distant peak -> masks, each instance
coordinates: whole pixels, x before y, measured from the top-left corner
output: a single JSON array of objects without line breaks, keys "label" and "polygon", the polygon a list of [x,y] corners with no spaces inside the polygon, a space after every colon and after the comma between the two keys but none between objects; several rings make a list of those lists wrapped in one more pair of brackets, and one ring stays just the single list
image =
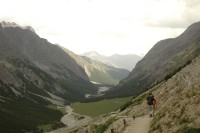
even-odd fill
[{"label": "distant peak", "polygon": [[100,54],[95,51],[91,51],[90,53],[93,54],[98,54],[96,55]]},{"label": "distant peak", "polygon": [[100,54],[95,51],[90,51],[92,52],[85,53],[85,55],[94,56],[100,56]]},{"label": "distant peak", "polygon": [[33,28],[30,26],[21,26],[13,22],[9,22],[3,21],[1,22],[0,22],[3,28],[10,27],[19,27],[19,28],[24,29],[31,30],[29,31],[35,32]]},{"label": "distant peak", "polygon": [[119,57],[123,56],[126,57],[130,57],[135,56],[142,57],[142,56],[134,54],[123,54],[125,55],[121,54],[114,54],[109,57]]}]

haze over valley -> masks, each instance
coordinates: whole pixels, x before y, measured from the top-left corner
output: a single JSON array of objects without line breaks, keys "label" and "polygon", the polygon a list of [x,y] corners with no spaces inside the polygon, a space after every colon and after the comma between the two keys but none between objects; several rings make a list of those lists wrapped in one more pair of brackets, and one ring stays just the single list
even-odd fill
[{"label": "haze over valley", "polygon": [[106,56],[98,54],[98,53],[94,51],[92,52],[88,52],[81,55],[86,56],[94,60],[96,60],[104,63],[110,66],[115,66],[113,67],[128,69],[130,71],[134,68],[137,62],[142,59],[142,57],[134,54],[130,54],[124,55],[115,54],[110,56]]}]

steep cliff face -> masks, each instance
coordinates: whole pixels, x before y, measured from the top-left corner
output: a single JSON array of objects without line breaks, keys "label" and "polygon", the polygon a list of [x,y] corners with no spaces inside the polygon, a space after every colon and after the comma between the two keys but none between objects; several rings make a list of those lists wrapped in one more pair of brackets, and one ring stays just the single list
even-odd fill
[{"label": "steep cliff face", "polygon": [[[176,38],[174,38],[163,40],[154,45],[154,46],[145,56],[142,60],[138,62],[136,66],[127,78],[123,79],[117,87],[109,94],[116,95],[121,95],[121,96],[138,94],[144,91],[162,81],[170,77],[178,71],[183,67],[191,62],[191,60],[198,56],[200,52],[200,22],[197,22],[188,27],[186,31]],[[124,93],[119,92],[121,91],[122,89]]]},{"label": "steep cliff face", "polygon": [[128,76],[129,72],[129,71],[125,69],[117,68],[107,65],[99,61],[93,60],[89,58],[84,56],[80,56],[75,54],[67,49],[60,46],[63,50],[73,58],[74,58],[79,65],[84,69],[88,76],[90,80],[96,82],[104,84],[115,85],[119,83],[119,81]]}]

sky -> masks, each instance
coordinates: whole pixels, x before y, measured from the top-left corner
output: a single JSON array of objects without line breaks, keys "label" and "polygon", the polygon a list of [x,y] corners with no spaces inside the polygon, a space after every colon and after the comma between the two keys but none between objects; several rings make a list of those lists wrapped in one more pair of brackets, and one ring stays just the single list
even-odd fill
[{"label": "sky", "polygon": [[96,51],[101,54],[108,56],[114,54],[131,54],[144,55],[159,41],[168,38],[173,38],[179,35],[191,24],[200,20],[200,4],[199,0],[0,0],[1,7],[0,10],[0,21],[16,22],[20,25],[25,26],[29,25],[34,28],[35,32],[42,38],[46,38],[50,42],[54,44],[58,44],[78,54],[80,54],[91,51]]}]

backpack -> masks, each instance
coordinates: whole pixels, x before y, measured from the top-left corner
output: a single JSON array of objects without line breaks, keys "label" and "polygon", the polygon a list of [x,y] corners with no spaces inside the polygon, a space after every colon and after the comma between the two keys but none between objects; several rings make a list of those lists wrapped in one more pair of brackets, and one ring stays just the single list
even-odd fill
[{"label": "backpack", "polygon": [[153,105],[154,103],[154,96],[149,96],[147,99],[147,104],[149,105]]}]

